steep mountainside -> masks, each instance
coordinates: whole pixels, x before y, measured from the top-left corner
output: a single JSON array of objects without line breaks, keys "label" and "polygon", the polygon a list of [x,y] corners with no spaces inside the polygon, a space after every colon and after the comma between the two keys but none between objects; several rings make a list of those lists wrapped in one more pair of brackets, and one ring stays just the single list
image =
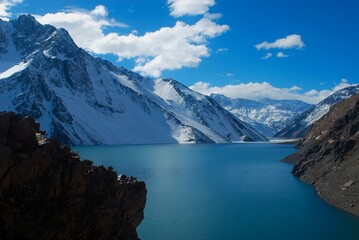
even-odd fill
[{"label": "steep mountainside", "polygon": [[293,169],[292,173],[296,176],[315,187],[319,195],[330,203],[359,217],[359,118],[359,93],[348,99],[333,106],[326,115],[325,115],[310,128],[305,138],[300,145],[300,150],[294,154],[286,158],[285,161],[297,163]]},{"label": "steep mountainside", "polygon": [[90,160],[80,161],[80,156],[68,147],[61,147],[58,141],[46,139],[36,122],[31,118],[24,117],[11,113],[0,113],[0,239],[127,239],[138,239],[136,229],[144,217],[143,212],[146,200],[146,190],[144,182],[140,182],[133,178],[128,178],[123,175],[118,178],[116,172],[112,171],[112,167],[106,168],[93,166]]},{"label": "steep mountainside", "polygon": [[67,32],[63,29],[57,29],[49,25],[42,25],[29,15],[22,15],[18,19],[8,22],[0,20],[0,91],[0,110],[13,111],[32,116],[38,120],[50,136],[71,144],[80,145],[104,144],[139,143],[184,143],[199,142],[203,143],[239,141],[244,139],[253,140],[267,140],[252,128],[246,126],[210,98],[195,92],[172,79],[148,79],[123,68],[118,68],[104,60],[93,57],[83,50],[77,47]]},{"label": "steep mountainside", "polygon": [[318,120],[329,111],[332,106],[337,103],[342,101],[359,92],[359,85],[353,86],[337,91],[319,103],[314,107],[303,113],[293,120],[290,124],[275,135],[275,137],[288,138],[303,138],[307,132],[309,127]]},{"label": "steep mountainside", "polygon": [[289,124],[294,118],[312,106],[312,105],[296,100],[277,100],[265,99],[261,101],[256,101],[244,99],[232,99],[220,94],[212,94],[211,97],[216,100],[219,104],[232,113],[237,117],[259,131],[264,135],[268,137],[272,136]]}]

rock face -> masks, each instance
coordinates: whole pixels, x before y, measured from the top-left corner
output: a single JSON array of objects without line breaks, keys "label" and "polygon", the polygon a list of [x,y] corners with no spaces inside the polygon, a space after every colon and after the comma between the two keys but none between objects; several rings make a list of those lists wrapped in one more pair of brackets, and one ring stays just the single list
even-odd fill
[{"label": "rock face", "polygon": [[295,163],[292,173],[304,181],[314,186],[321,197],[330,203],[359,217],[359,118],[359,93],[348,99],[333,106],[329,112],[325,115],[311,127],[305,138],[299,145],[300,150],[283,160]]},{"label": "rock face", "polygon": [[312,125],[328,112],[332,106],[339,102],[343,101],[353,95],[359,92],[359,85],[351,86],[337,91],[325,99],[320,102],[315,106],[304,112],[295,118],[294,118],[292,122],[283,129],[276,134],[275,137],[284,138],[303,138],[306,134],[311,125]]},{"label": "rock face", "polygon": [[138,239],[136,229],[144,217],[143,213],[146,199],[146,190],[144,182],[139,182],[132,178],[128,178],[123,175],[119,180],[111,167],[107,168],[93,166],[90,160],[80,161],[79,155],[66,146],[62,147],[59,142],[44,138],[44,132],[39,131],[39,124],[30,118],[7,112],[0,115],[0,239]]}]

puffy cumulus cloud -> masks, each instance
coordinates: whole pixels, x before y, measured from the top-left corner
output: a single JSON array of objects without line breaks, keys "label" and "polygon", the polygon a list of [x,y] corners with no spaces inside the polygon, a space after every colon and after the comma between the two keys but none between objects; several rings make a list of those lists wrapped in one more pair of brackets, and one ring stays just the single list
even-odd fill
[{"label": "puffy cumulus cloud", "polygon": [[286,58],[290,56],[288,55],[287,55],[282,52],[278,52],[276,56],[279,58]]},{"label": "puffy cumulus cloud", "polygon": [[93,9],[90,13],[94,15],[106,17],[108,14],[108,12],[106,8],[102,5],[99,5],[94,8],[96,9]]},{"label": "puffy cumulus cloud", "polygon": [[200,15],[204,14],[208,12],[209,8],[215,5],[215,0],[168,0],[167,2],[169,6],[170,10],[170,14],[175,17],[179,17],[187,15]]},{"label": "puffy cumulus cloud", "polygon": [[314,89],[303,93],[298,92],[302,89],[296,85],[290,88],[280,88],[273,86],[267,82],[258,83],[256,82],[244,83],[236,85],[227,85],[222,87],[212,86],[208,83],[204,82],[198,82],[189,88],[206,95],[215,94],[222,94],[233,99],[237,98],[241,98],[255,100],[260,100],[266,98],[281,100],[286,99],[301,100],[305,102],[315,104],[319,102],[332,94],[336,91],[357,84],[350,84],[346,79],[342,79],[340,83],[331,89],[323,90],[319,91]]},{"label": "puffy cumulus cloud", "polygon": [[126,35],[121,35],[115,32],[105,34],[103,30],[108,26],[126,26],[113,20],[106,19],[107,11],[103,6],[97,6],[93,11],[71,10],[67,12],[60,12],[36,17],[43,24],[51,24],[57,27],[62,27],[68,30],[76,43],[81,47],[96,54],[113,54],[117,56],[119,60],[126,59],[135,59],[136,67],[133,69],[145,75],[160,77],[162,70],[169,70],[180,69],[184,67],[196,67],[201,62],[203,57],[209,57],[208,39],[221,35],[230,28],[226,25],[219,25],[213,21],[213,15],[209,18],[205,15],[198,21],[194,24],[190,25],[178,20],[173,27],[163,27],[156,31],[148,32],[141,36],[133,33]]},{"label": "puffy cumulus cloud", "polygon": [[255,48],[257,48],[257,50],[266,49],[264,50],[275,49],[290,49],[295,48],[299,49],[305,47],[305,45],[300,35],[296,34],[292,34],[280,39],[278,39],[273,42],[268,42],[266,41],[259,44],[255,45]]},{"label": "puffy cumulus cloud", "polygon": [[0,0],[0,19],[8,21],[11,16],[11,13],[9,12],[10,8],[14,6],[23,2],[23,0]]}]

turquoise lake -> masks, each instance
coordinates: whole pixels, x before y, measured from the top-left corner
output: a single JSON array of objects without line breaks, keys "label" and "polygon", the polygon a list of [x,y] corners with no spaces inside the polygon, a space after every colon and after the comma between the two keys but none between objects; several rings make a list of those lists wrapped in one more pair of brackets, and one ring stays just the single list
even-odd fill
[{"label": "turquoise lake", "polygon": [[139,237],[143,240],[199,240],[256,239],[291,240],[302,239],[309,240],[314,239],[359,240],[359,219],[329,205],[318,197],[314,189],[291,175],[292,165],[280,162],[281,159],[295,151],[293,145],[258,143],[242,144],[178,145],[133,145],[111,146],[95,146],[75,147],[74,150],[79,152],[82,159],[92,159],[96,165],[113,166],[119,175],[123,173],[129,176],[136,176],[140,180],[145,181],[148,192],[144,220],[138,228]]}]

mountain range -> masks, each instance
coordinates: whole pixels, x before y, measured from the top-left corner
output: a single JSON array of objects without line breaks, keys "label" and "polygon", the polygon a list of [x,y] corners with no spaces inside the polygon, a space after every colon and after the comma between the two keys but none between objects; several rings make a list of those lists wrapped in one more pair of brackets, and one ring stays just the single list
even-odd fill
[{"label": "mountain range", "polygon": [[232,99],[220,94],[212,94],[211,97],[221,104],[224,108],[232,113],[237,117],[260,132],[267,137],[271,137],[291,123],[293,119],[303,112],[314,106],[298,100],[280,100],[264,99],[260,101],[249,100],[240,98]]},{"label": "mountain range", "polygon": [[306,134],[309,128],[317,121],[327,113],[328,113],[332,106],[336,105],[335,104],[343,101],[355,94],[359,92],[359,85],[351,86],[337,91],[308,110],[304,112],[295,118],[293,120],[290,124],[276,134],[275,137],[282,138],[303,138]]},{"label": "mountain range", "polygon": [[180,143],[222,143],[236,141],[267,141],[265,137],[227,111],[211,98],[193,91],[182,84],[172,79],[155,79],[147,78],[121,67],[117,67],[105,60],[94,57],[76,45],[66,30],[56,28],[50,25],[42,25],[29,15],[21,15],[16,20],[0,22],[0,111],[13,111],[36,118],[46,131],[48,136],[56,138],[66,143],[76,145],[115,144]]},{"label": "mountain range", "polygon": [[303,138],[309,127],[326,113],[335,104],[359,92],[359,86],[353,86],[338,91],[315,106],[296,100],[279,100],[263,99],[259,101],[238,98],[234,99],[218,94],[206,96],[196,92],[173,79],[156,79],[144,77],[123,67],[117,67],[108,61],[93,56],[77,46],[66,30],[40,24],[30,15],[21,15],[18,19],[10,21],[0,21],[0,111],[13,111],[36,118],[47,132],[47,136],[59,139],[63,142],[74,145],[125,144],[172,143],[223,143],[237,141],[267,141],[266,137],[291,138]]}]

